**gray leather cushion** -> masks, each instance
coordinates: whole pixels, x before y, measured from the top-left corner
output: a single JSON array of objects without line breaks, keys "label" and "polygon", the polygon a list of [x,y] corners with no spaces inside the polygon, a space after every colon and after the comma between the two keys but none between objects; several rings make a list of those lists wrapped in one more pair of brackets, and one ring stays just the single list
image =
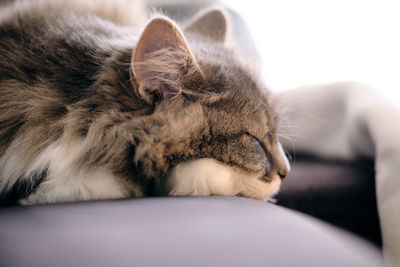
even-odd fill
[{"label": "gray leather cushion", "polygon": [[0,266],[239,266],[381,266],[380,254],[375,248],[351,235],[305,215],[274,205],[248,199],[232,197],[179,197],[175,198],[151,198],[35,206],[29,207],[12,207],[0,209]]}]

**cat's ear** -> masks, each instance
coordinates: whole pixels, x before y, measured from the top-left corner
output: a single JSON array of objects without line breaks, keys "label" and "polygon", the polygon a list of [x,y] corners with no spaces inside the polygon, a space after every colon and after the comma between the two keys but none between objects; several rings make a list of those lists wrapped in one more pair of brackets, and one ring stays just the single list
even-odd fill
[{"label": "cat's ear", "polygon": [[187,24],[185,28],[185,32],[190,33],[194,33],[217,42],[225,42],[227,38],[228,29],[229,25],[228,21],[228,17],[223,9],[215,7],[214,8],[208,9],[203,11],[198,14]]},{"label": "cat's ear", "polygon": [[176,25],[171,21],[165,18],[155,18],[147,24],[137,44],[132,60],[131,69],[136,80],[135,91],[136,95],[148,103],[153,104],[158,101],[170,99],[180,94],[184,80],[187,76],[196,73],[201,75],[201,70],[192,54],[188,45],[183,35]]}]

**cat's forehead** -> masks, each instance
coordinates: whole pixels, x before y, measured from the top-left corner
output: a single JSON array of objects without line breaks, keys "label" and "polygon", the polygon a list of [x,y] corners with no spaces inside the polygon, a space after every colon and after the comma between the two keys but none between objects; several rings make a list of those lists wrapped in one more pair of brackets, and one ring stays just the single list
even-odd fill
[{"label": "cat's forehead", "polygon": [[205,98],[205,102],[208,108],[212,110],[211,116],[221,116],[220,121],[224,121],[227,125],[231,124],[230,130],[240,132],[250,132],[261,138],[270,132],[276,132],[277,122],[276,112],[274,106],[271,102],[270,95],[267,89],[254,76],[241,66],[231,64],[230,66],[220,66],[213,72],[207,72],[206,81],[212,94],[210,96],[206,93]]},{"label": "cat's forehead", "polygon": [[267,89],[261,81],[257,74],[252,72],[251,66],[244,64],[237,52],[223,45],[216,45],[210,46],[206,44],[199,45],[195,43],[191,43],[195,57],[203,73],[204,83],[199,87],[198,80],[190,81],[186,81],[189,85],[188,90],[189,94],[193,93],[201,95],[202,103],[206,109],[211,110],[210,116],[220,116],[216,123],[217,129],[219,124],[232,124],[236,131],[246,131],[251,129],[259,135],[264,135],[270,131],[275,132],[277,125],[277,118],[275,109],[271,102],[269,91]]},{"label": "cat's forehead", "polygon": [[209,88],[216,92],[231,90],[245,91],[247,89],[255,93],[260,92],[261,87],[258,83],[258,77],[250,72],[252,71],[241,64],[234,54],[230,53],[216,53],[208,56],[206,61],[200,61],[200,65],[207,85],[212,88]]},{"label": "cat's forehead", "polygon": [[238,105],[238,108],[247,106],[247,108],[261,111],[270,108],[269,93],[265,86],[262,84],[257,76],[253,74],[242,66],[233,64],[222,65],[218,71],[211,73],[207,73],[212,77],[206,77],[210,82],[206,83],[211,87],[210,90],[221,94],[222,98],[224,98],[228,101],[231,101]]}]

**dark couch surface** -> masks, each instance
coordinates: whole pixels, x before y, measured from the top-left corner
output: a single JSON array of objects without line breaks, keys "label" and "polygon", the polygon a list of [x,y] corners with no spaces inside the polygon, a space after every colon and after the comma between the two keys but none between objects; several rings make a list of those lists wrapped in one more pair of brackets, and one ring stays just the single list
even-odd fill
[{"label": "dark couch surface", "polygon": [[381,266],[380,254],[374,247],[351,235],[310,217],[278,206],[254,200],[234,197],[177,197],[173,198],[150,198],[49,205],[41,205],[29,207],[0,208],[0,266],[199,266]]},{"label": "dark couch surface", "polygon": [[375,174],[373,161],[369,160],[344,161],[319,159],[304,155],[298,155],[292,165],[292,173],[282,184],[280,193],[277,197],[277,204],[309,214],[346,229],[359,235],[369,240],[378,246],[381,246],[381,238],[375,191]]}]

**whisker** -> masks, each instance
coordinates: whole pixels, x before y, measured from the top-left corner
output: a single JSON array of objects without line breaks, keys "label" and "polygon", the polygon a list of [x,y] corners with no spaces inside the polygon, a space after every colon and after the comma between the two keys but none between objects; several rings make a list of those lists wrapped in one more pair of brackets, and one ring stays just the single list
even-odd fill
[{"label": "whisker", "polygon": [[307,137],[303,135],[291,134],[278,134],[279,137],[287,138],[288,139],[292,139],[292,137],[303,138]]}]

